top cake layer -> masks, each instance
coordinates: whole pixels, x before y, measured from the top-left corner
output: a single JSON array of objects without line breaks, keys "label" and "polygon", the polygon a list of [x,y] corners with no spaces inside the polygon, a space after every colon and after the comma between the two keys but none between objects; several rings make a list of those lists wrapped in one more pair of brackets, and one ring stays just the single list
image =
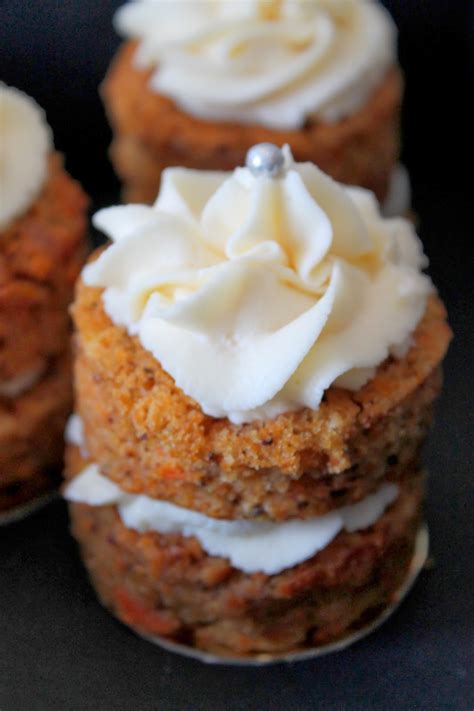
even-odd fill
[{"label": "top cake layer", "polygon": [[[388,355],[401,355],[409,348],[411,336],[424,313],[432,282],[420,272],[426,261],[411,223],[401,219],[384,219],[371,192],[337,184],[310,163],[295,164],[289,151],[266,145],[249,154],[249,166],[227,174],[171,169],[165,172],[161,191],[154,206],[114,207],[96,214],[94,223],[115,241],[83,274],[87,285],[103,287],[104,308],[115,324],[126,327],[174,379],[178,387],[197,402],[206,414],[240,423],[269,418],[303,407],[317,409],[326,390],[333,385],[356,391],[369,380]],[[258,169],[258,157],[279,163],[275,175]]]},{"label": "top cake layer", "polygon": [[249,152],[247,167],[227,174],[174,169],[167,170],[155,207],[132,205],[99,212],[94,221],[114,239],[84,271],[73,311],[77,329],[76,387],[78,412],[84,422],[85,448],[103,475],[131,494],[140,493],[221,519],[247,518],[278,521],[316,516],[359,501],[377,490],[383,481],[399,481],[418,472],[420,451],[440,384],[439,366],[451,338],[443,307],[432,291],[432,283],[421,271],[426,261],[412,225],[404,219],[383,219],[371,192],[338,185],[311,164],[294,164],[289,151],[265,144]]},{"label": "top cake layer", "polygon": [[162,0],[136,0],[122,7],[116,17],[117,28],[123,35],[140,40],[136,60],[138,67],[155,67],[150,84],[153,90],[172,99],[186,112],[197,117],[211,120],[261,124],[270,128],[286,130],[300,128],[310,116],[331,122],[337,121],[359,110],[396,60],[396,30],[390,17],[380,4],[368,0],[268,0],[177,2]]}]

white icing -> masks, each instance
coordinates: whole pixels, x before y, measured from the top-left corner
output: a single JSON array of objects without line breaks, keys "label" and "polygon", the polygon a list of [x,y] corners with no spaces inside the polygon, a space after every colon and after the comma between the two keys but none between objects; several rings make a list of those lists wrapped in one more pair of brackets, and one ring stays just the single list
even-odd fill
[{"label": "white icing", "polygon": [[8,380],[0,381],[0,396],[8,398],[16,398],[32,389],[39,381],[45,369],[44,365],[37,367]]},{"label": "white icing", "polygon": [[50,129],[46,122],[44,112],[32,99],[25,94],[0,82],[0,229],[4,229],[17,217],[26,211],[36,198],[46,180],[48,165],[48,155],[52,147],[52,138]]},{"label": "white icing", "polygon": [[83,422],[79,415],[74,414],[69,417],[67,422],[64,435],[66,443],[79,447],[81,452],[82,456],[87,457],[88,453],[85,445],[84,426]]},{"label": "white icing", "polygon": [[386,218],[408,215],[407,214],[411,206],[411,184],[409,175],[407,170],[402,164],[398,164],[392,172],[387,196],[383,204],[383,213]]},{"label": "white icing", "polygon": [[154,206],[129,206],[109,208],[94,215],[94,224],[110,236],[114,243],[83,271],[85,283],[103,288],[104,308],[116,325],[124,326],[152,353],[185,393],[197,401],[205,413],[239,423],[274,417],[286,411],[306,407],[317,409],[325,390],[335,384],[355,391],[367,382],[388,355],[407,343],[424,312],[431,282],[420,270],[427,263],[412,224],[404,219],[383,219],[372,192],[337,184],[310,163],[295,164],[287,147],[285,168],[279,178],[256,177],[247,169],[240,168],[231,173],[210,173],[170,168],[163,175],[161,191]]},{"label": "white icing", "polygon": [[343,530],[350,532],[364,529],[375,523],[383,513],[397,498],[399,490],[396,484],[385,484],[374,494],[367,497],[360,502],[305,521],[295,520],[279,523],[237,520],[232,521],[213,519],[199,513],[142,495],[127,494],[101,474],[96,464],[92,464],[65,486],[64,495],[67,500],[93,506],[116,505],[123,523],[129,528],[142,532],[153,531],[165,534],[174,533],[197,538],[205,551],[210,555],[227,558],[234,567],[248,573],[261,572],[272,575],[305,561],[323,549]]},{"label": "white icing", "polygon": [[155,67],[151,82],[152,89],[171,98],[188,113],[206,119],[257,123],[278,129],[295,129],[301,127],[308,116],[316,116],[326,121],[336,121],[360,109],[396,58],[396,29],[388,13],[376,2],[369,0],[212,0],[170,2],[166,0],[136,0],[123,6],[116,15],[116,25],[120,33],[140,40],[136,60],[139,67]]}]

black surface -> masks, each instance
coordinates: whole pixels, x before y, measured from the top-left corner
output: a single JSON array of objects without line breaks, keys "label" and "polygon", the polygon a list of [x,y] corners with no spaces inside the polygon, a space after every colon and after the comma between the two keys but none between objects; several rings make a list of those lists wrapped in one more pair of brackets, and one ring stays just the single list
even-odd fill
[{"label": "black surface", "polygon": [[[431,261],[431,272],[447,304],[456,336],[446,363],[446,386],[438,408],[438,420],[425,452],[431,478],[427,508],[435,567],[424,573],[405,604],[381,630],[344,653],[310,662],[257,670],[208,667],[164,652],[135,637],[99,608],[67,531],[65,507],[59,502],[23,522],[0,530],[0,711],[64,711],[241,710],[257,711],[315,709],[322,711],[394,710],[471,711],[474,707],[473,525],[472,387],[473,349],[472,179],[463,179],[465,164],[470,168],[472,117],[468,112],[466,96],[472,93],[468,63],[468,2],[401,1],[389,3],[401,28],[401,56],[407,75],[407,101],[405,113],[405,158],[414,178],[414,202],[421,219],[421,234]],[[118,3],[111,0],[64,2],[0,2],[0,78],[30,91],[47,109],[60,149],[67,151],[69,169],[86,184],[98,205],[109,201],[117,187],[104,155],[109,133],[95,91],[117,41],[110,29],[110,14]]]}]

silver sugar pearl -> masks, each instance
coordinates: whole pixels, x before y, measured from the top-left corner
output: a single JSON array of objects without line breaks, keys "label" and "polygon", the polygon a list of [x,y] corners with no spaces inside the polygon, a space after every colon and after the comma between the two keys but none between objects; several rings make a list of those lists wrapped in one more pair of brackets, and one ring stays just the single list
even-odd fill
[{"label": "silver sugar pearl", "polygon": [[252,147],[248,152],[246,158],[246,166],[254,176],[267,176],[273,178],[277,177],[281,172],[284,166],[285,159],[282,150],[272,143],[260,143]]}]

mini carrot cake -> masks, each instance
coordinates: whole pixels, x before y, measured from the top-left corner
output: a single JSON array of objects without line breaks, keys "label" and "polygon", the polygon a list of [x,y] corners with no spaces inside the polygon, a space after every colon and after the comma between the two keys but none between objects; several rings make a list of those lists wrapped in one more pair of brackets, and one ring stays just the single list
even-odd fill
[{"label": "mini carrot cake", "polygon": [[168,166],[227,170],[242,164],[248,149],[257,142],[289,143],[297,160],[314,162],[338,181],[368,188],[384,201],[399,154],[399,119],[403,80],[397,62],[396,29],[387,11],[375,0],[275,0],[170,2],[166,0],[135,0],[121,7],[114,20],[119,33],[127,38],[113,62],[101,90],[114,135],[110,156],[123,183],[125,200],[152,203],[158,189],[161,171]]},{"label": "mini carrot cake", "polygon": [[73,311],[77,331],[76,416],[70,429],[65,496],[71,503],[72,526],[100,598],[120,619],[145,635],[165,637],[202,650],[237,656],[284,653],[328,643],[346,636],[388,607],[407,576],[422,515],[423,487],[420,453],[441,384],[441,364],[451,336],[443,306],[423,269],[426,259],[410,221],[383,218],[372,192],[336,183],[313,164],[295,162],[289,150],[265,144],[249,150],[246,166],[229,173],[167,169],[154,207],[132,205],[102,210],[94,221],[113,241],[84,269]]},{"label": "mini carrot cake", "polygon": [[0,451],[0,512],[5,512],[52,488],[52,479],[60,470],[63,450],[62,435],[72,402],[69,346],[70,324],[68,305],[72,299],[74,282],[85,260],[86,198],[80,187],[64,171],[60,156],[54,152],[50,129],[41,110],[33,100],[17,90],[0,83]]}]

